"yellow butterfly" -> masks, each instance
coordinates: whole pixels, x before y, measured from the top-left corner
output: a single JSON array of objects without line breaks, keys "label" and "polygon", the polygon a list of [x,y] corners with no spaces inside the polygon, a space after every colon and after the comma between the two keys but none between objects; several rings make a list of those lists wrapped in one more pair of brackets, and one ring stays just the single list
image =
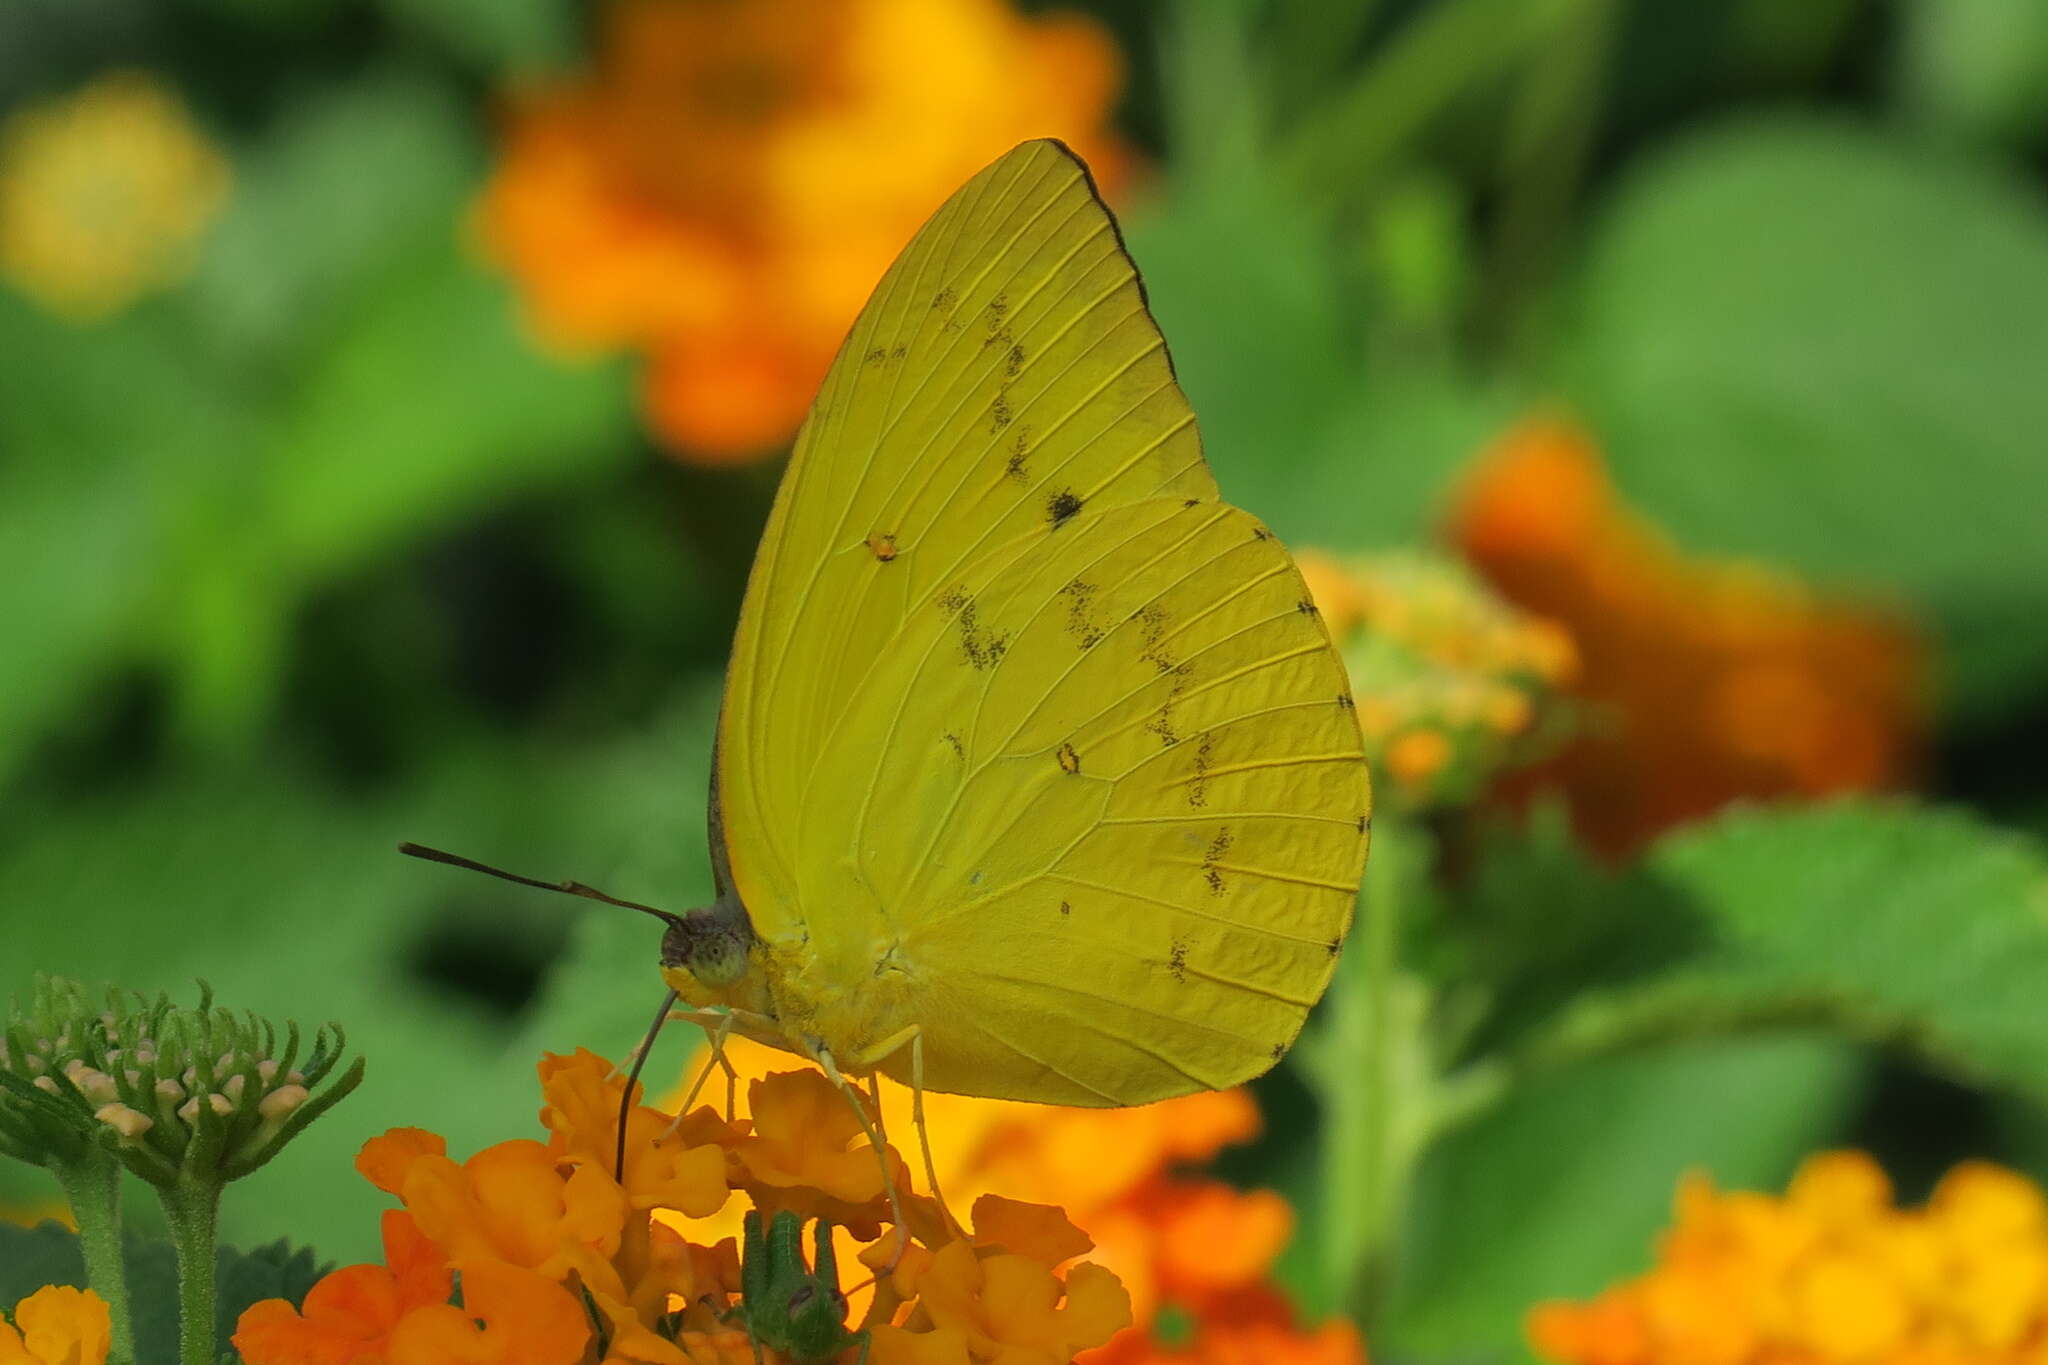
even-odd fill
[{"label": "yellow butterfly", "polygon": [[814,1058],[833,1076],[883,1074],[922,1090],[1069,1105],[1129,1105],[1250,1080],[1282,1056],[1328,983],[1351,918],[1369,838],[1369,781],[1345,672],[1290,555],[1256,519],[1220,500],[1194,422],[1118,231],[1079,160],[1056,141],[1023,143],[970,180],[926,224],[881,281],[843,346],[800,434],[752,570],[726,685],[710,799],[716,903],[668,921],[661,972],[696,1020]]}]

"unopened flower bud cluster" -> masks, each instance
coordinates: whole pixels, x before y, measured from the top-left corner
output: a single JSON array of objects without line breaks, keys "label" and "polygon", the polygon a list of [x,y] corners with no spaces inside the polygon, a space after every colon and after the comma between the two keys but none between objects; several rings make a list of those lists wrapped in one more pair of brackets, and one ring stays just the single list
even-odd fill
[{"label": "unopened flower bud cluster", "polygon": [[[0,1152],[42,1164],[73,1157],[81,1140],[112,1148],[129,1169],[159,1185],[199,1172],[218,1179],[234,1179],[267,1159],[310,1115],[307,1103],[341,1058],[343,1036],[332,1025],[317,1031],[305,1056],[297,1024],[280,1031],[265,1020],[215,1007],[206,989],[196,1010],[111,991],[99,1008],[75,982],[39,980],[28,1010],[15,1003],[0,1041]],[[320,1109],[354,1086],[360,1062],[320,1099]]]},{"label": "unopened flower bud cluster", "polygon": [[1310,551],[1299,557],[1305,580],[1346,662],[1378,798],[1410,810],[1471,802],[1499,773],[1541,756],[1557,740],[1563,716],[1557,692],[1576,672],[1577,654],[1569,636],[1556,624],[1518,611],[1499,598],[1459,563],[1444,556],[1410,553],[1339,558]]}]

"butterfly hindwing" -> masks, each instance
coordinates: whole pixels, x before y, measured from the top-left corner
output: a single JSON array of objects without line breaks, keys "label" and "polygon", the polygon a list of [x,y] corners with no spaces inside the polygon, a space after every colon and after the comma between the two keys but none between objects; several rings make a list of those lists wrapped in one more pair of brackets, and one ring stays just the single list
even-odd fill
[{"label": "butterfly hindwing", "polygon": [[931,1038],[926,1082],[939,1089],[975,1089],[992,1076],[1022,1076],[1031,1096],[1078,1104],[1127,1103],[1240,1081],[1271,1064],[1327,982],[1355,900],[1367,800],[1345,680],[1288,556],[1249,515],[1223,504],[1155,500],[1082,515],[1070,528],[1039,534],[932,595],[912,617],[819,758],[817,788],[848,797],[806,809],[797,892],[806,904],[833,903],[856,931],[842,939],[814,927],[809,947],[834,979],[866,974],[878,936],[894,941],[929,995],[919,1013],[961,1023]]}]

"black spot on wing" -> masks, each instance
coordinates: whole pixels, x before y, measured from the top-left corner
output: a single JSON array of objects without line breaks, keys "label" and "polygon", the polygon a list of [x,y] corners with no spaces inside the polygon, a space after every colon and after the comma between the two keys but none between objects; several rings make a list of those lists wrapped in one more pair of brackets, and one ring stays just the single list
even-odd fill
[{"label": "black spot on wing", "polygon": [[1016,428],[1005,463],[1005,475],[1021,482],[1029,479],[1026,462],[1030,452],[1031,424],[1021,422]]},{"label": "black spot on wing", "polygon": [[1076,577],[1063,585],[1059,592],[1067,599],[1065,630],[1083,650],[1091,649],[1103,639],[1106,632],[1101,624],[1095,619],[1094,608],[1099,585]]},{"label": "black spot on wing", "polygon": [[954,587],[938,599],[938,604],[955,622],[963,658],[968,665],[978,670],[985,670],[994,666],[1006,653],[1009,641],[1008,635],[991,630],[979,619],[979,609],[975,598],[962,587]]},{"label": "black spot on wing", "polygon": [[1070,490],[1062,490],[1051,497],[1048,501],[1046,510],[1050,525],[1056,529],[1078,513],[1082,508],[1083,500]]},{"label": "black spot on wing", "polygon": [[1192,808],[1206,807],[1208,775],[1213,762],[1214,739],[1212,733],[1204,732],[1192,760],[1192,776],[1187,785],[1187,803]]},{"label": "black spot on wing", "polygon": [[1220,862],[1232,846],[1233,837],[1228,827],[1221,827],[1204,854],[1203,865],[1203,878],[1212,895],[1223,895],[1228,888],[1222,875]]}]

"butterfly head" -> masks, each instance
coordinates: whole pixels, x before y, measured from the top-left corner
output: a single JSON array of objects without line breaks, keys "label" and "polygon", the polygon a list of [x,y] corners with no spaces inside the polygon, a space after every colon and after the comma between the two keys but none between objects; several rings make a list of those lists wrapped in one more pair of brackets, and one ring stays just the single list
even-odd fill
[{"label": "butterfly head", "polygon": [[737,906],[723,901],[670,919],[662,939],[661,960],[664,975],[687,997],[692,994],[677,977],[686,975],[690,983],[718,991],[737,984],[747,975],[754,938],[746,913]]}]

